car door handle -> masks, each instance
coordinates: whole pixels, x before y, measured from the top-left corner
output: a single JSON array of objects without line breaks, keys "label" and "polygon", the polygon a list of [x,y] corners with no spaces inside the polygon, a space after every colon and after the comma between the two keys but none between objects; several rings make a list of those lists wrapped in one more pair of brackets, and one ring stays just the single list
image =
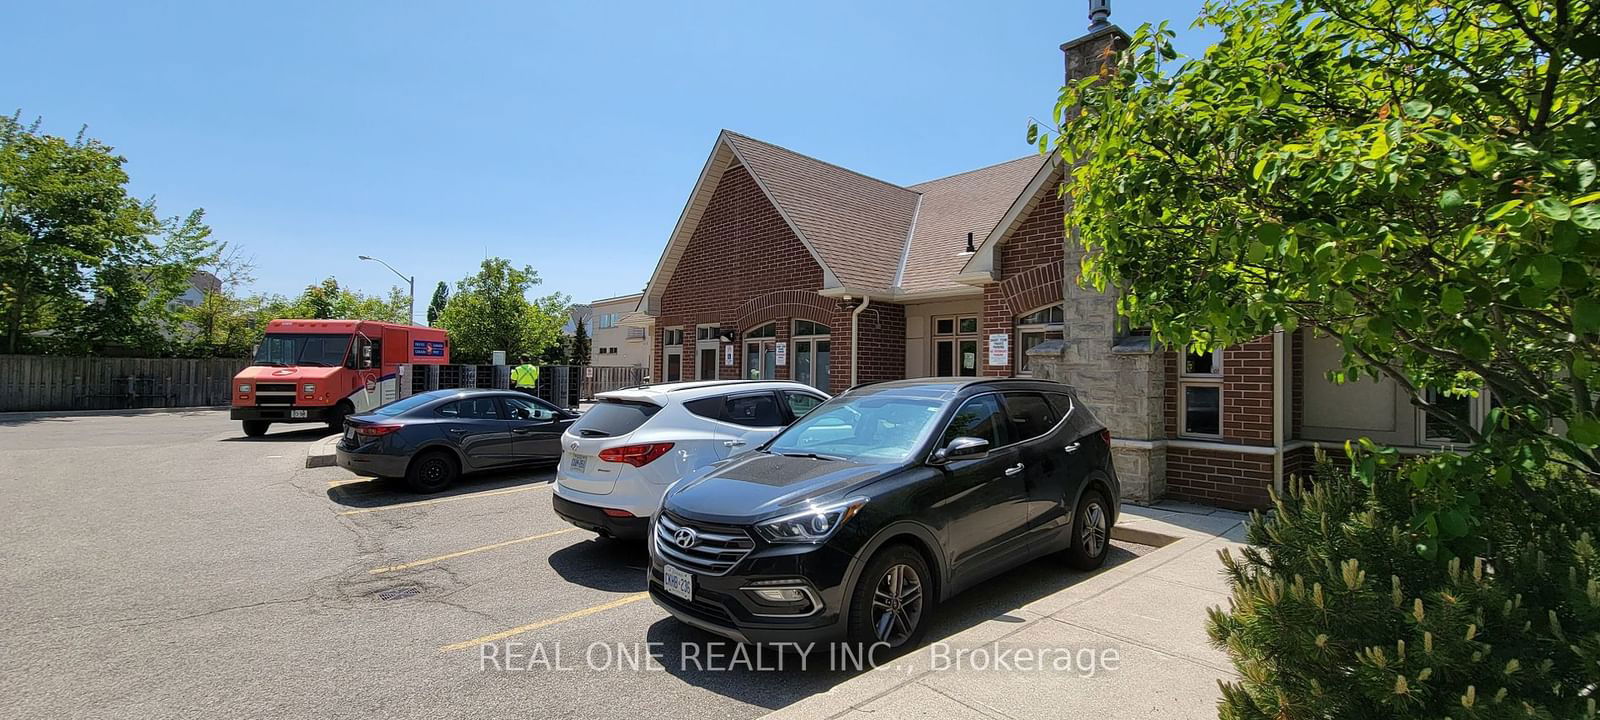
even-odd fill
[{"label": "car door handle", "polygon": [[1021,463],[1018,464],[1005,470],[1004,473],[1007,476],[1013,476],[1023,471],[1025,466]]},{"label": "car door handle", "polygon": [[533,432],[533,428],[523,427],[516,428],[512,428],[512,432],[516,434],[529,434]]},{"label": "car door handle", "polygon": [[447,431],[455,435],[467,434],[467,429],[457,428],[452,428]]},{"label": "car door handle", "polygon": [[1075,442],[1067,445],[1063,448],[1065,452],[1069,453],[1076,452],[1080,447],[1080,442]]},{"label": "car door handle", "polygon": [[723,446],[731,448],[736,447],[741,447],[747,444],[747,442],[743,440],[728,440],[723,442]]}]

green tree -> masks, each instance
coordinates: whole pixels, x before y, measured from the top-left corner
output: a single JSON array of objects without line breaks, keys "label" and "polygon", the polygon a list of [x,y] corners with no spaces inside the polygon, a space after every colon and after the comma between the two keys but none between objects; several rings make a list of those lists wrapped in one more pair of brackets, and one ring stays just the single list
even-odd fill
[{"label": "green tree", "polygon": [[90,277],[90,301],[81,306],[71,327],[65,334],[70,344],[57,349],[83,353],[111,347],[142,356],[163,356],[177,354],[182,343],[174,342],[186,334],[183,324],[183,309],[172,302],[190,288],[195,272],[215,258],[219,247],[210,239],[211,229],[203,223],[203,211],[196,210],[186,217],[162,220],[160,237],[120,238]]},{"label": "green tree", "polygon": [[591,363],[591,340],[586,327],[588,321],[588,317],[579,319],[574,323],[575,327],[570,340],[571,352],[568,364],[579,366],[585,366]]},{"label": "green tree", "polygon": [[457,362],[487,363],[495,350],[505,350],[513,361],[522,356],[541,356],[550,348],[558,348],[569,305],[568,297],[558,293],[529,300],[527,293],[542,281],[531,265],[518,269],[502,257],[483,260],[479,272],[458,282],[454,293],[438,319],[438,326],[450,332],[452,355]]},{"label": "green tree", "polygon": [[432,327],[438,320],[449,300],[450,293],[446,282],[440,281],[436,287],[426,312],[427,324]]},{"label": "green tree", "polygon": [[[1242,672],[1243,683],[1228,686],[1224,717],[1344,717],[1332,695],[1351,677],[1382,684],[1392,700],[1379,716],[1498,716],[1419,688],[1427,679],[1322,648],[1311,625],[1249,623],[1252,606],[1299,582],[1340,582],[1338,534],[1367,511],[1379,512],[1399,541],[1361,549],[1360,559],[1391,566],[1408,596],[1448,597],[1448,586],[1391,556],[1397,546],[1434,571],[1453,560],[1482,557],[1496,576],[1538,574],[1521,550],[1540,542],[1526,520],[1538,516],[1556,534],[1552,546],[1582,546],[1592,523],[1568,493],[1550,492],[1557,481],[1594,482],[1600,473],[1593,389],[1600,338],[1600,188],[1595,182],[1600,143],[1595,111],[1600,93],[1600,14],[1592,0],[1533,2],[1494,0],[1226,0],[1208,5],[1198,24],[1220,29],[1222,41],[1178,67],[1167,26],[1141,28],[1107,72],[1062,89],[1053,148],[1071,165],[1064,189],[1074,199],[1066,222],[1088,250],[1083,269],[1087,282],[1122,292],[1118,309],[1170,345],[1226,346],[1271,332],[1306,327],[1339,340],[1345,352],[1336,383],[1371,376],[1393,379],[1429,416],[1453,425],[1472,451],[1401,462],[1395,450],[1364,441],[1350,450],[1355,474],[1376,495],[1399,491],[1402,501],[1319,518],[1323,541],[1305,546],[1316,562],[1298,566],[1275,559],[1297,548],[1270,533],[1252,536],[1267,548],[1235,576],[1235,610],[1212,623]],[[1591,660],[1578,686],[1540,671],[1505,680],[1510,707],[1575,708],[1576,693],[1600,680]],[[1497,405],[1481,427],[1437,398],[1485,392]],[[1524,667],[1569,661],[1557,644],[1529,651]],[[1594,563],[1570,564],[1578,584],[1600,581]],[[1521,508],[1521,524],[1497,527],[1498,507]],[[1552,615],[1544,621],[1592,631],[1587,618]],[[1528,648],[1502,636],[1485,642]]]},{"label": "green tree", "polygon": [[407,321],[410,303],[406,290],[392,286],[385,297],[364,294],[341,286],[335,278],[329,277],[317,284],[308,286],[299,297],[289,300],[278,298],[265,302],[267,308],[276,318],[339,319],[351,319],[403,323]]},{"label": "green tree", "polygon": [[[178,268],[169,273],[159,263],[176,259],[183,264],[204,253],[187,244],[191,241],[204,245],[206,230],[196,214],[185,221],[160,222],[153,205],[127,196],[125,160],[109,146],[80,134],[72,141],[38,132],[38,124],[23,126],[16,115],[0,119],[0,288],[6,352],[23,352],[29,332],[46,328],[60,338],[83,335],[121,340],[147,333],[155,324],[136,315],[151,310],[151,298],[140,294],[141,289],[165,292]],[[168,236],[165,243],[150,240],[164,233]],[[110,260],[102,276],[95,275]],[[102,305],[88,306],[96,297]]]}]

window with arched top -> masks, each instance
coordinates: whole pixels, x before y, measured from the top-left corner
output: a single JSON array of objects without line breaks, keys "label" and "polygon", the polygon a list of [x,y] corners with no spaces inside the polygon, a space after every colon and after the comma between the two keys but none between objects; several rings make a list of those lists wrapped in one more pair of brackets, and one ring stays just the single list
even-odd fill
[{"label": "window with arched top", "polygon": [[1063,338],[1064,316],[1064,308],[1062,302],[1029,311],[1018,316],[1016,322],[1015,370],[1018,375],[1032,375],[1028,355],[1028,350],[1046,340]]}]

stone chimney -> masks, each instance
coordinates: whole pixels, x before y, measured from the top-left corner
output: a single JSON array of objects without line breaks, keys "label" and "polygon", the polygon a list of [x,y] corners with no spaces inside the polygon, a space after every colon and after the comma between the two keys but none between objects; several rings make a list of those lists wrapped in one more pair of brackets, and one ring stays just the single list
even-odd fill
[{"label": "stone chimney", "polygon": [[1116,53],[1127,47],[1130,36],[1108,20],[1111,12],[1109,0],[1089,0],[1089,20],[1088,33],[1059,46],[1065,57],[1065,84],[1071,84],[1084,77],[1099,73],[1104,66]]},{"label": "stone chimney", "polygon": [[[1151,344],[1149,336],[1120,336],[1115,308],[1116,290],[1103,293],[1078,285],[1077,277],[1084,250],[1073,227],[1065,235],[1063,299],[1064,318],[1063,339],[1043,341],[1027,352],[1036,377],[1072,384],[1113,434],[1113,456],[1125,499],[1147,503],[1164,495],[1166,462],[1164,419],[1165,373],[1161,362],[1165,354]],[[1069,84],[1096,74],[1129,43],[1129,37],[1109,20],[1109,0],[1089,0],[1089,26],[1087,34],[1060,46],[1065,58],[1065,81]]]}]

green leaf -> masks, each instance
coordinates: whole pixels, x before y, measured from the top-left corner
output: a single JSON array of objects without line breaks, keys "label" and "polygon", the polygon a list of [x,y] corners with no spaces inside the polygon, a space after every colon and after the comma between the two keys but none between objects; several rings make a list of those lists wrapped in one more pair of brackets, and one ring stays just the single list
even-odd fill
[{"label": "green leaf", "polygon": [[1433,108],[1431,104],[1422,100],[1414,99],[1408,101],[1403,104],[1403,109],[1407,117],[1414,119],[1421,119],[1426,117],[1431,113]]},{"label": "green leaf", "polygon": [[1455,510],[1448,510],[1438,515],[1439,525],[1441,536],[1448,539],[1466,536],[1468,525],[1465,515]]},{"label": "green leaf", "polygon": [[1578,227],[1589,230],[1600,230],[1600,203],[1582,205],[1572,210],[1570,220]]},{"label": "green leaf", "polygon": [[1534,258],[1531,263],[1532,280],[1536,286],[1547,289],[1556,287],[1560,284],[1563,267],[1562,262],[1553,255],[1541,255]]},{"label": "green leaf", "polygon": [[1353,162],[1345,161],[1336,164],[1328,176],[1336,182],[1341,182],[1349,178],[1354,171],[1355,165]]},{"label": "green leaf", "polygon": [[1272,156],[1263,154],[1256,162],[1252,170],[1252,178],[1259,181],[1262,177]]},{"label": "green leaf", "polygon": [[1480,145],[1469,149],[1469,161],[1472,169],[1481,173],[1486,172],[1493,167],[1498,159],[1498,155],[1493,148],[1486,145]]},{"label": "green leaf", "polygon": [[1456,314],[1462,311],[1465,306],[1465,298],[1463,293],[1458,289],[1454,287],[1447,287],[1442,291],[1439,306],[1441,311],[1447,314]]},{"label": "green leaf", "polygon": [[1593,183],[1596,177],[1596,164],[1590,160],[1582,160],[1576,164],[1575,168],[1579,189],[1585,189]]},{"label": "green leaf", "polygon": [[1579,297],[1573,302],[1572,321],[1574,330],[1581,333],[1591,333],[1600,332],[1600,300],[1589,297]]},{"label": "green leaf", "polygon": [[1282,93],[1282,87],[1276,82],[1270,81],[1262,85],[1259,96],[1264,107],[1273,107],[1279,104]]},{"label": "green leaf", "polygon": [[1600,421],[1593,416],[1582,416],[1573,419],[1569,424],[1568,431],[1568,439],[1581,445],[1590,446],[1600,446]]},{"label": "green leaf", "polygon": [[1564,202],[1557,198],[1551,197],[1545,197],[1535,201],[1535,206],[1541,214],[1555,220],[1566,220],[1571,217],[1572,209]]},{"label": "green leaf", "polygon": [[1391,151],[1391,145],[1386,132],[1380,131],[1375,136],[1371,147],[1367,155],[1367,159],[1379,159],[1384,157]]},{"label": "green leaf", "polygon": [[1464,199],[1461,193],[1457,190],[1452,188],[1441,194],[1439,201],[1440,208],[1446,211],[1452,211],[1461,207],[1464,203]]},{"label": "green leaf", "polygon": [[1039,135],[1039,126],[1035,123],[1029,123],[1026,136],[1026,142],[1031,145],[1037,142]]},{"label": "green leaf", "polygon": [[1266,259],[1268,252],[1267,247],[1258,241],[1253,241],[1248,245],[1246,255],[1246,260],[1251,263],[1260,263]]},{"label": "green leaf", "polygon": [[1523,201],[1519,199],[1514,199],[1497,204],[1492,207],[1484,218],[1489,221],[1493,221],[1499,219],[1507,213],[1521,206]]}]

